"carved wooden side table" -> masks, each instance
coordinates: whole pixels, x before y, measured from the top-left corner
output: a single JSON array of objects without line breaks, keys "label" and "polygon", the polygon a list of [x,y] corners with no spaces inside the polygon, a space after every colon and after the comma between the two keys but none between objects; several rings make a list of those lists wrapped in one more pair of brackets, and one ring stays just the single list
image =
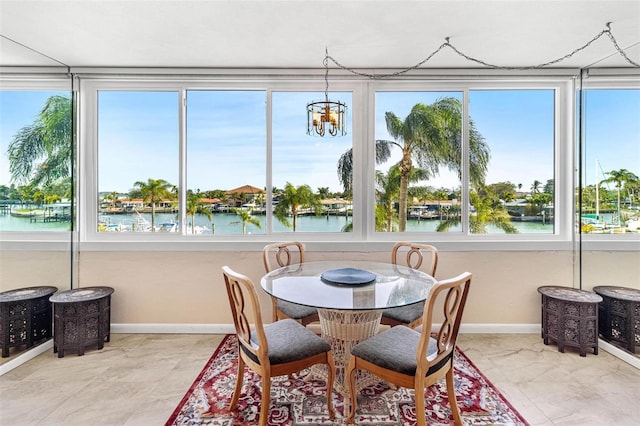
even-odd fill
[{"label": "carved wooden side table", "polygon": [[115,289],[108,287],[85,287],[57,293],[49,299],[53,303],[54,319],[54,353],[58,353],[59,358],[64,357],[65,350],[75,350],[78,355],[84,355],[85,346],[97,343],[99,349],[104,348],[104,342],[110,341],[110,319],[111,295]]},{"label": "carved wooden side table", "polygon": [[9,357],[9,348],[25,344],[28,349],[37,342],[51,337],[52,311],[49,297],[59,289],[48,285],[39,287],[30,287],[11,290],[0,293],[0,343],[2,347],[2,357]]},{"label": "carved wooden side table", "polygon": [[567,287],[555,286],[543,286],[538,288],[538,292],[542,294],[542,335],[545,346],[549,344],[549,339],[555,340],[559,351],[564,353],[565,346],[575,347],[579,349],[581,357],[585,357],[587,349],[593,348],[594,354],[598,355],[598,303],[602,301],[602,297],[592,292]]},{"label": "carved wooden side table", "polygon": [[608,341],[612,341],[622,343],[623,347],[634,354],[636,346],[640,345],[640,290],[631,288],[612,286],[595,286],[592,291],[602,296],[603,300],[600,304],[599,321],[599,330],[603,338]]}]

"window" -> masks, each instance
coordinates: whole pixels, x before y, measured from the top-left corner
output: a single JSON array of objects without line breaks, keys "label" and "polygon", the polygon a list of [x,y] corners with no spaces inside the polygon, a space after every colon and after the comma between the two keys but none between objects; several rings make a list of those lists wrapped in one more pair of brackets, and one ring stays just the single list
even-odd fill
[{"label": "window", "polygon": [[[321,99],[324,94],[305,92],[273,92],[272,174],[274,219],[272,232],[350,232],[352,228],[352,188],[345,188],[339,173],[339,162],[343,155],[349,155],[352,148],[351,131],[347,136],[321,137],[306,134],[306,105],[313,99]],[[347,110],[351,108],[351,93],[331,93],[330,99],[338,99],[347,105]]]},{"label": "window", "polygon": [[160,232],[176,223],[178,211],[179,156],[178,145],[178,92],[132,91],[99,91],[98,96],[98,213],[97,228],[99,232]]},{"label": "window", "polygon": [[72,156],[72,136],[71,96],[69,91],[39,90],[1,90],[0,95],[0,208],[0,231],[69,231],[71,226],[72,185],[71,178]]},{"label": "window", "polygon": [[[270,101],[272,105],[271,188],[267,188],[267,92],[263,90],[186,90],[185,143],[186,160],[183,165],[180,158],[179,100],[180,88],[173,91],[148,91],[98,90],[98,232],[172,233],[188,235],[255,235],[285,232],[342,232],[351,230],[352,202],[350,194],[343,191],[337,168],[339,158],[352,147],[351,136],[319,138],[306,133],[306,103],[322,94],[311,92],[272,92]],[[186,171],[184,207],[180,203],[180,167]],[[339,93],[342,101],[351,107],[351,93]],[[272,211],[271,230],[267,226],[268,208]],[[185,226],[179,224],[184,216]]]},{"label": "window", "polygon": [[[484,143],[482,147],[488,154],[485,165],[480,153],[475,155],[472,135],[470,162],[470,229],[472,233],[554,233],[555,202],[554,154],[555,140],[555,90],[470,90],[469,96],[471,126]],[[484,167],[484,180],[474,180],[474,165],[478,168],[477,175]]]},{"label": "window", "polygon": [[376,92],[375,124],[376,158],[380,159],[375,175],[376,198],[375,202],[376,232],[436,232],[443,223],[449,224],[442,231],[461,232],[461,185],[459,174],[461,169],[462,111],[462,92]]},{"label": "window", "polygon": [[187,94],[187,211],[187,234],[264,234],[266,230],[266,91],[229,91],[189,90]]},{"label": "window", "polygon": [[[465,132],[463,118],[466,113],[462,92],[376,92],[376,152],[389,148],[388,159],[376,166],[376,230],[386,232],[463,232],[462,200],[469,199],[468,232],[478,234],[491,233],[554,233],[554,216],[555,90],[469,90],[469,131]],[[468,175],[468,194],[463,194],[462,173]],[[463,153],[468,151],[468,170],[464,168]],[[469,148],[463,149],[463,139]]]},{"label": "window", "polygon": [[[546,79],[524,82],[476,81],[374,82],[351,80],[333,82],[330,98],[347,103],[347,136],[320,137],[307,134],[306,106],[311,101],[325,97],[323,92],[306,90],[306,81],[233,81],[225,79],[173,81],[139,77],[130,81],[85,80],[81,86],[88,149],[95,149],[82,158],[96,158],[96,167],[85,163],[87,171],[96,175],[84,186],[97,188],[85,196],[97,201],[87,217],[89,239],[100,241],[271,241],[294,233],[303,241],[388,241],[400,232],[414,235],[410,239],[454,242],[485,234],[495,241],[570,241],[572,226],[557,217],[570,206],[572,169],[562,166],[571,162],[572,128],[562,125],[572,104],[568,96],[571,81]],[[400,167],[405,141],[413,136],[404,202]],[[147,187],[160,181],[160,195],[152,197]],[[374,161],[379,144],[388,147]],[[507,224],[517,230],[517,234],[506,234]],[[305,201],[290,201],[304,195]],[[400,212],[405,207],[404,224]]]},{"label": "window", "polygon": [[640,119],[640,89],[608,88],[583,90],[583,96],[582,183],[581,204],[578,209],[581,232],[588,235],[607,234],[633,234],[640,231]]}]

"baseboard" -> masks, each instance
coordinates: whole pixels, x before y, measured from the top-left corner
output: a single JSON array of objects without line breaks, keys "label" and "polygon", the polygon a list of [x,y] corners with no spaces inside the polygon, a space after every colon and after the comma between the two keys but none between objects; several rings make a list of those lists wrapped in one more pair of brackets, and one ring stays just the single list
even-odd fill
[{"label": "baseboard", "polygon": [[0,365],[0,376],[1,376],[23,364],[41,354],[53,348],[53,339],[51,339],[33,348],[28,350],[12,359]]},{"label": "baseboard", "polygon": [[542,332],[540,324],[498,324],[486,323],[484,324],[461,324],[460,329],[460,333],[477,334],[534,334]]},{"label": "baseboard", "polygon": [[602,339],[599,339],[598,346],[599,348],[624,361],[638,369],[640,369],[640,358],[629,353],[609,343]]}]

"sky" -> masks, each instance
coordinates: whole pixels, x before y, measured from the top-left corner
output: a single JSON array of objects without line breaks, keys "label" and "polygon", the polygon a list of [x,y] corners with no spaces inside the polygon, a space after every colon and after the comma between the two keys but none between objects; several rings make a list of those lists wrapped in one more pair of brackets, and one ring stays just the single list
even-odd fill
[{"label": "sky", "polygon": [[[586,144],[583,167],[587,185],[591,185],[608,177],[605,173],[615,170],[626,169],[640,177],[640,90],[588,90],[584,96],[585,111],[584,126],[584,132]],[[614,188],[614,183],[608,183],[610,189]]]},{"label": "sky", "polygon": [[[490,162],[487,170],[486,183],[493,183],[509,181],[517,185],[522,182],[523,190],[528,190],[535,179],[544,182],[553,178],[554,137],[553,130],[553,90],[538,90],[470,91],[470,115],[477,129],[484,138],[490,149]],[[390,139],[385,122],[385,111],[391,111],[403,121],[416,103],[431,104],[441,98],[452,97],[462,102],[462,92],[407,92],[400,94],[396,92],[376,94],[376,139]],[[429,181],[429,186],[455,188],[461,186],[457,173],[441,167],[439,176]],[[400,153],[398,149],[396,155],[390,163],[398,162]]]},{"label": "sky", "polygon": [[[187,107],[187,187],[195,190],[228,189],[247,184],[259,187],[266,187],[266,100],[264,91],[189,91]],[[136,181],[145,181],[149,178],[166,180],[177,185],[179,176],[178,117],[178,94],[174,92],[99,92],[98,173],[100,192],[128,192]],[[534,180],[545,182],[553,177],[553,90],[470,91],[470,112],[472,120],[490,148],[491,158],[486,179],[487,183],[506,181],[522,185],[523,192],[529,190]],[[343,137],[314,137],[306,134],[306,104],[312,100],[321,100],[325,94],[316,92],[273,92],[273,150],[272,159],[273,185],[281,189],[288,182],[295,185],[308,184],[315,190],[319,187],[329,187],[331,191],[341,191],[336,169],[339,157],[352,146],[352,95],[346,92],[330,93],[330,98],[341,100],[348,105],[348,135]],[[585,163],[587,185],[596,179],[603,180],[602,173],[624,168],[640,176],[640,90],[591,90],[586,95],[585,137],[587,144]],[[46,99],[57,92],[32,92],[0,91],[0,184],[9,185],[7,147],[19,129],[34,122]],[[462,100],[462,92],[378,92],[376,96],[375,138],[389,139],[383,113],[391,111],[403,120],[417,102],[429,104],[447,95]],[[441,168],[440,174],[424,184],[436,187],[454,188],[460,185],[455,173]],[[400,157],[397,148],[389,163],[376,167],[384,171]],[[596,164],[602,175],[595,176]]]},{"label": "sky", "polygon": [[9,171],[9,164],[7,151],[8,147],[18,130],[33,123],[38,117],[40,111],[48,98],[55,95],[70,96],[69,92],[61,91],[12,91],[0,90],[0,185],[9,185],[11,178]]}]

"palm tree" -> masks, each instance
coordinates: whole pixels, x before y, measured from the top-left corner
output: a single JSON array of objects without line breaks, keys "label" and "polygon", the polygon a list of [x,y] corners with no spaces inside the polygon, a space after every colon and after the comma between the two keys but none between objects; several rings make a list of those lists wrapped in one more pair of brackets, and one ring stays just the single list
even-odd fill
[{"label": "palm tree", "polygon": [[[376,180],[378,188],[376,192],[379,201],[376,205],[376,230],[391,232],[393,223],[396,218],[396,213],[394,207],[394,202],[398,200],[401,180],[401,173],[397,164],[390,167],[389,171],[386,175],[380,171],[376,171]],[[417,182],[428,178],[429,174],[427,171],[419,168],[413,168],[409,176],[409,182]],[[378,223],[379,219],[383,219],[382,223]]]},{"label": "palm tree", "polygon": [[237,208],[233,208],[234,213],[240,216],[240,222],[230,222],[234,224],[242,222],[242,235],[246,234],[246,223],[250,223],[256,226],[260,229],[261,225],[259,219],[251,215],[251,209]]},{"label": "palm tree", "polygon": [[34,186],[55,181],[70,175],[72,156],[71,100],[66,97],[57,95],[49,98],[46,102],[37,119],[31,124],[20,129],[14,136],[7,149],[9,161],[9,170],[13,180],[20,182],[29,182]]},{"label": "palm tree", "polygon": [[330,191],[329,187],[318,187],[318,188],[317,192],[322,199],[328,199],[330,196]]},{"label": "palm tree", "polygon": [[543,192],[541,193],[533,194],[529,200],[529,204],[531,208],[533,214],[541,216],[544,225],[546,220],[545,215],[545,206],[548,206],[553,200],[553,195],[548,193]]},{"label": "palm tree", "polygon": [[394,201],[396,201],[399,195],[400,179],[400,172],[398,166],[392,166],[387,174],[380,171],[376,171],[376,181],[378,188],[376,192],[378,200],[376,204],[376,231],[383,231],[392,232],[394,219],[398,219],[394,207]]},{"label": "palm tree", "polygon": [[630,201],[630,206],[633,206],[634,200],[635,199],[637,199],[640,193],[640,179],[636,179],[638,180],[633,180],[625,182],[625,189],[627,190]]},{"label": "palm tree", "polygon": [[119,195],[117,191],[114,191],[104,196],[103,201],[108,202],[109,202],[109,206],[113,208],[119,197]]},{"label": "palm tree", "polygon": [[[338,162],[338,168],[337,166],[339,180],[343,186],[344,192],[344,196],[346,197],[352,193],[353,163],[353,150],[350,149],[343,153]],[[376,164],[380,164],[388,160],[391,154],[391,146],[384,141],[376,140],[376,147],[375,151],[376,159]]]},{"label": "palm tree", "polygon": [[[475,209],[475,213],[469,217],[469,225],[471,233],[479,234],[488,232],[487,225],[491,224],[504,231],[510,234],[519,233],[519,231],[511,222],[508,213],[500,203],[497,197],[493,196],[489,193],[482,194],[482,198],[477,191],[470,191],[470,203]],[[461,215],[455,215],[454,217],[440,222],[436,230],[440,232],[446,231],[452,227],[460,225],[461,219]],[[487,192],[487,188],[483,186],[483,192]]]},{"label": "palm tree", "polygon": [[254,201],[256,205],[256,206],[261,207],[261,208],[265,206],[266,196],[266,194],[264,193],[254,194]]},{"label": "palm tree", "polygon": [[[462,103],[455,98],[444,97],[430,105],[416,104],[404,121],[400,119],[392,112],[385,112],[387,130],[394,140],[376,140],[376,164],[382,163],[388,159],[394,145],[402,150],[402,158],[397,165],[400,171],[399,216],[399,231],[404,233],[406,226],[407,206],[409,175],[414,167],[413,160],[431,176],[438,175],[440,165],[456,171],[460,178],[462,173]],[[476,130],[473,121],[469,119],[470,173],[471,184],[483,184],[489,160],[489,149],[480,133]],[[338,165],[338,176],[346,191],[352,189],[352,149],[341,156]]]},{"label": "palm tree", "polygon": [[640,179],[635,174],[625,169],[621,169],[619,170],[614,170],[604,174],[609,175],[609,177],[600,182],[614,182],[617,192],[617,207],[618,223],[621,224],[621,210],[620,212],[621,204],[621,191],[623,184],[627,184],[629,182],[636,182]]},{"label": "palm tree", "polygon": [[192,234],[195,234],[195,229],[194,220],[196,214],[203,214],[208,218],[210,223],[212,222],[212,212],[210,209],[206,208],[204,204],[200,202],[200,195],[196,193],[189,193],[187,197],[186,213],[186,217],[191,217],[191,228]]},{"label": "palm tree", "polygon": [[540,192],[540,187],[542,184],[543,183],[537,180],[534,180],[532,185],[531,188],[531,192],[532,194],[536,194]]},{"label": "palm tree", "polygon": [[142,197],[145,201],[150,203],[152,208],[151,217],[151,226],[152,232],[155,232],[155,213],[156,203],[161,201],[162,199],[171,197],[171,190],[173,185],[162,179],[153,179],[149,178],[146,182],[138,181],[134,183],[134,187],[139,190]]},{"label": "palm tree", "polygon": [[441,188],[433,192],[433,196],[435,200],[447,200],[449,197],[449,195],[445,189]]},{"label": "palm tree", "polygon": [[[322,210],[322,204],[320,203],[319,196],[314,193],[309,185],[301,185],[296,188],[291,183],[287,182],[283,192],[274,210],[274,214],[279,221],[287,227],[293,227],[293,233],[297,228],[297,219],[301,209],[305,208],[309,208],[313,209],[317,216]],[[293,225],[287,220],[287,214],[291,214],[293,219]]]}]

